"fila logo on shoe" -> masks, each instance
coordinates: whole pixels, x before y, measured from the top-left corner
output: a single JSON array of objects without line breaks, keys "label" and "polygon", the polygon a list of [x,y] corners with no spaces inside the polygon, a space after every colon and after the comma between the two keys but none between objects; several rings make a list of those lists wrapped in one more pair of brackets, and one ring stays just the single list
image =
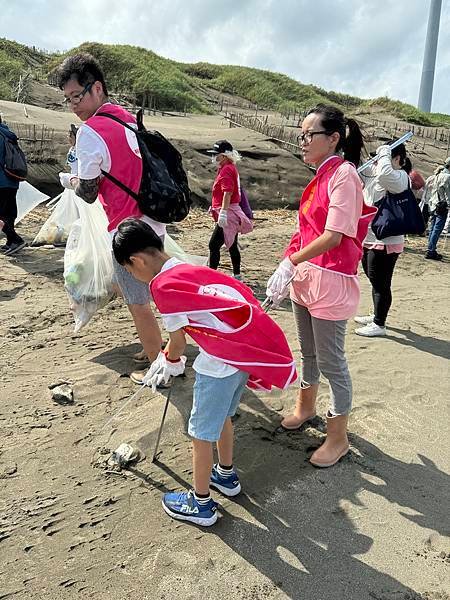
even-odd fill
[{"label": "fila logo on shoe", "polygon": [[198,507],[190,507],[190,506],[186,504],[181,506],[181,511],[184,512],[192,514],[198,514],[199,512],[199,511]]}]

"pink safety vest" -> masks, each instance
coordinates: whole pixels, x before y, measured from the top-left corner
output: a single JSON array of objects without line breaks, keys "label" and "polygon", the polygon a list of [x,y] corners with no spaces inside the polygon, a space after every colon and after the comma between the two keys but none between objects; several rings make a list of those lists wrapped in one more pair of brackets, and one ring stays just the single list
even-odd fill
[{"label": "pink safety vest", "polygon": [[[305,189],[300,200],[299,213],[299,228],[292,238],[290,243],[285,252],[285,256],[289,256],[307,246],[324,233],[328,213],[329,203],[328,187],[331,178],[339,166],[345,161],[339,157],[333,157],[320,167],[315,176]],[[358,265],[363,253],[363,241],[366,236],[369,224],[378,210],[363,203],[363,209],[358,224],[356,237],[352,238],[343,235],[340,245],[308,261],[322,268],[348,275],[356,275]]]},{"label": "pink safety vest", "polygon": [[[208,354],[238,369],[249,373],[248,388],[270,390],[272,386],[283,389],[290,385],[297,377],[295,362],[283,331],[263,310],[249,287],[227,275],[207,267],[195,266],[183,263],[159,273],[150,283],[150,291],[157,308],[163,316],[186,314],[190,323],[182,329]],[[200,312],[213,314],[218,320],[215,329],[196,322],[196,315]]]},{"label": "pink safety vest", "polygon": [[[135,136],[119,123],[101,116],[93,115],[86,122],[104,141],[108,149],[111,160],[111,167],[109,173],[137,194],[140,187],[142,175],[142,160],[136,143],[133,149],[129,141],[130,136]],[[103,206],[109,222],[108,231],[116,229],[120,222],[129,217],[141,218],[142,214],[135,200],[112,182],[103,177],[99,185],[99,200]],[[105,112],[117,117],[127,123],[136,123],[134,116],[120,106],[108,103],[100,108],[97,112]]]}]

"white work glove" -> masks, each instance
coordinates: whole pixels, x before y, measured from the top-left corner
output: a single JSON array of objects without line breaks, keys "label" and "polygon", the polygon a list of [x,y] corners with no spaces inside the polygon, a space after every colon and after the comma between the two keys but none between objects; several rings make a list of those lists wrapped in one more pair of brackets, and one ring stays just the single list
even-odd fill
[{"label": "white work glove", "polygon": [[391,149],[389,145],[385,144],[386,145],[382,145],[377,148],[376,153],[379,159],[380,158],[386,156],[390,158],[391,158],[392,153]]},{"label": "white work glove", "polygon": [[227,226],[227,210],[225,209],[221,209],[218,216],[218,219],[217,223],[219,227],[223,228]]},{"label": "white work glove", "polygon": [[276,270],[268,280],[266,288],[266,294],[268,298],[270,298],[274,307],[280,306],[279,305],[285,297],[286,298],[289,292],[289,285],[288,285],[294,274],[295,267],[287,256],[280,264]]},{"label": "white work glove", "polygon": [[179,360],[175,362],[171,362],[167,360],[166,355],[161,351],[158,356],[152,364],[142,380],[142,384],[151,387],[153,391],[156,391],[157,386],[163,383],[167,384],[171,376],[177,376],[184,373],[186,360],[186,356],[181,356]]},{"label": "white work glove", "polygon": [[76,184],[77,177],[70,173],[62,172],[60,172],[59,175],[60,182],[63,187],[69,189],[74,189],[74,185],[72,183]]}]

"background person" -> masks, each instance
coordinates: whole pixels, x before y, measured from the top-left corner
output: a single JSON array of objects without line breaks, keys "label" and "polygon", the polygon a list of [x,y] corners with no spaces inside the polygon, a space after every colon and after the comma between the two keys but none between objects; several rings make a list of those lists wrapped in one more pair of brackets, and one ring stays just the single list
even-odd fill
[{"label": "background person", "polygon": [[434,260],[442,260],[442,255],[437,252],[437,244],[441,234],[444,229],[448,216],[450,205],[450,157],[448,157],[443,166],[438,168],[435,172],[435,179],[428,203],[430,216],[429,219],[429,227],[428,248],[424,258]]},{"label": "background person", "polygon": [[[426,227],[428,230],[429,212],[429,201],[433,192],[433,188],[436,182],[436,175],[440,168],[436,171],[430,176],[426,179],[422,195],[420,202],[419,207],[422,213]],[[423,234],[426,235],[426,233]]]},{"label": "background person", "polygon": [[296,429],[315,416],[320,373],[327,379],[330,387],[330,406],[327,412],[327,436],[325,442],[310,458],[310,462],[317,467],[328,467],[333,465],[348,452],[347,423],[352,404],[352,383],[345,354],[345,337],[347,320],[355,315],[360,295],[357,267],[362,255],[362,243],[371,219],[376,211],[364,205],[361,181],[354,166],[359,164],[363,141],[362,134],[357,123],[352,119],[346,119],[341,111],[334,107],[320,104],[304,118],[300,140],[304,161],[317,169],[315,176],[305,189],[301,197],[298,216],[298,226],[285,253],[285,258],[268,282],[266,292],[276,305],[286,295],[287,285],[293,276],[290,293],[301,353],[302,377],[294,413],[283,420],[281,426],[288,430]]},{"label": "background person", "polygon": [[[355,317],[355,321],[363,326],[355,330],[356,334],[367,337],[386,336],[385,324],[392,301],[391,283],[394,270],[397,260],[404,248],[404,235],[391,236],[379,241],[370,227],[364,242],[364,252],[362,260],[363,269],[372,286],[373,314]],[[388,192],[398,194],[408,189],[410,182],[407,172],[403,169],[407,157],[405,145],[401,144],[391,151],[389,145],[381,145],[376,152],[379,157],[377,163],[366,168],[360,175],[364,183],[364,198],[367,204],[372,206]]]},{"label": "background person", "polygon": [[2,230],[6,237],[6,243],[0,247],[0,251],[6,255],[10,255],[15,253],[22,249],[26,244],[22,237],[15,231],[15,221],[17,217],[17,201],[16,197],[19,186],[19,180],[11,177],[5,172],[5,138],[9,138],[12,142],[17,142],[17,136],[2,121],[0,116],[0,220],[4,222]]},{"label": "background person", "polygon": [[67,154],[66,163],[69,168],[72,175],[78,175],[78,161],[76,153],[76,140],[78,129],[74,124],[71,124],[68,135],[70,146],[69,150]]},{"label": "background person", "polygon": [[228,140],[220,140],[214,144],[213,149],[208,151],[212,155],[212,159],[218,170],[212,189],[212,200],[210,212],[216,224],[209,242],[209,267],[216,270],[220,262],[220,248],[225,244],[229,252],[232,264],[233,276],[237,279],[241,279],[241,257],[238,242],[238,234],[251,232],[253,228],[251,220],[244,214],[240,206],[240,182],[239,173],[235,164],[241,157]]},{"label": "background person", "polygon": [[411,188],[419,205],[421,199],[425,183],[425,181],[421,174],[414,168],[410,159],[407,155],[405,161],[403,168],[409,176],[411,184]]}]

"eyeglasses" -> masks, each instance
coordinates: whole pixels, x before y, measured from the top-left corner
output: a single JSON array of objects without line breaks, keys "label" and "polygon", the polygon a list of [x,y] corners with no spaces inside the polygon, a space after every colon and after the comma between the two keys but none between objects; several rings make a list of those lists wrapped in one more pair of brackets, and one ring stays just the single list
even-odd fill
[{"label": "eyeglasses", "polygon": [[74,106],[79,104],[85,95],[90,91],[92,87],[94,82],[91,82],[84,87],[82,91],[69,97],[65,97],[62,102],[62,104],[66,106],[70,104],[74,105]]},{"label": "eyeglasses", "polygon": [[313,141],[313,136],[321,134],[330,135],[327,131],[323,130],[321,131],[310,131],[304,132],[299,135],[297,139],[299,144],[309,144]]}]

